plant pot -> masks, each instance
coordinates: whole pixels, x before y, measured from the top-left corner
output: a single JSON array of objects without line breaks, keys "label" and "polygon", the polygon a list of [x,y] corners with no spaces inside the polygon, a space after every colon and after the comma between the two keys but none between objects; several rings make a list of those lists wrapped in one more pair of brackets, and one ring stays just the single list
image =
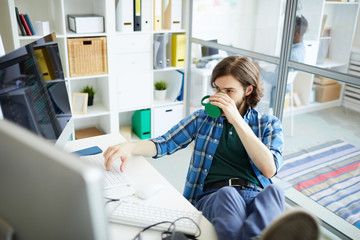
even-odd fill
[{"label": "plant pot", "polygon": [[157,100],[165,100],[166,96],[166,94],[167,90],[154,90],[155,98]]},{"label": "plant pot", "polygon": [[93,102],[94,98],[92,97],[93,98],[88,98],[88,103],[87,104],[88,106],[92,106],[93,104]]}]

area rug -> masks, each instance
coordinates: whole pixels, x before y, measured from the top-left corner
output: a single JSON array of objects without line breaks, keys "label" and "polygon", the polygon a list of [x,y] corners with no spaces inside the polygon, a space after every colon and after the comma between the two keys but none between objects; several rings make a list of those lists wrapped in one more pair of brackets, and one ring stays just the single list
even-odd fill
[{"label": "area rug", "polygon": [[342,140],[334,140],[329,142],[295,152],[284,157],[284,165],[279,172],[277,176],[281,179],[290,183],[296,189],[352,224],[360,229],[360,149]]}]

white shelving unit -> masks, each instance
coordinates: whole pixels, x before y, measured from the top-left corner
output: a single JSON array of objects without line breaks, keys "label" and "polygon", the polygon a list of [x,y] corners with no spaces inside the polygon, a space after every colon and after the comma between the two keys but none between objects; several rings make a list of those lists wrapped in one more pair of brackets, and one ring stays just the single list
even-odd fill
[{"label": "white shelving unit", "polygon": [[[115,86],[115,94],[117,97],[117,102],[115,111],[117,115],[115,123],[115,128],[117,132],[120,127],[131,125],[131,117],[136,110],[147,109],[151,109],[151,136],[156,137],[159,132],[154,130],[159,129],[159,125],[168,129],[184,117],[184,101],[174,101],[168,97],[164,101],[154,100],[154,82],[159,79],[159,76],[168,82],[169,88],[179,84],[179,79],[172,78],[173,73],[178,70],[182,71],[185,75],[184,84],[186,84],[186,74],[185,67],[167,67],[160,69],[154,69],[153,59],[154,57],[154,35],[162,33],[168,34],[181,33],[186,33],[188,1],[182,0],[182,26],[180,30],[172,30],[166,29],[158,30],[149,30],[148,25],[144,31],[134,32],[118,32],[115,24],[111,26],[113,33],[109,39],[110,43],[113,49],[109,55],[110,61],[109,70],[114,78]],[[144,10],[144,4],[142,10],[145,16],[153,16],[153,7],[150,3]],[[164,107],[168,112],[164,111],[160,119],[169,119],[165,122],[159,120],[159,113]],[[150,24],[152,29],[153,23],[153,17],[151,17]],[[164,7],[168,1],[163,0]],[[179,114],[168,114],[176,111]],[[112,17],[116,18],[116,14]],[[184,91],[186,86],[183,86]]]},{"label": "white shelving unit", "polygon": [[[153,39],[155,33],[186,33],[188,1],[182,0],[182,29],[177,31],[165,30],[153,31],[153,5],[143,1],[142,10],[143,15],[150,16],[147,21],[143,20],[143,31],[125,32],[116,31],[116,8],[117,0],[79,0],[75,1],[69,0],[0,0],[2,8],[7,7],[1,10],[3,14],[1,31],[11,33],[6,36],[5,42],[10,42],[14,49],[36,40],[43,36],[19,36],[14,6],[18,7],[20,13],[27,13],[32,21],[50,21],[50,32],[56,32],[65,78],[68,88],[69,98],[71,99],[72,93],[78,92],[86,85],[93,85],[95,90],[94,106],[89,106],[85,115],[74,114],[75,130],[94,126],[106,133],[118,132],[121,126],[129,125],[129,120],[134,112],[141,109],[149,109],[153,112],[158,108],[166,107],[171,109],[180,106],[184,107],[184,102],[173,102],[168,99],[162,102],[154,101],[153,96],[153,84],[158,74],[170,73],[177,70],[185,72],[185,68],[170,67],[159,70],[153,70]],[[106,37],[108,73],[106,74],[75,77],[70,76],[67,38]],[[78,34],[68,30],[67,14],[96,14],[104,17],[104,33]],[[180,116],[176,116],[179,121],[184,115],[184,110]],[[154,117],[152,113],[152,126],[154,127]],[[171,84],[172,79],[166,79]],[[186,83],[186,76],[183,82]],[[166,0],[162,2],[167,4]]]},{"label": "white shelving unit", "polygon": [[[300,15],[300,14],[304,15],[307,20],[309,25],[308,30],[304,36],[305,43],[311,45],[311,51],[317,54],[310,54],[310,48],[307,52],[306,63],[315,65],[322,68],[326,68],[335,71],[344,73],[348,71],[350,55],[353,43],[357,33],[356,32],[356,25],[358,21],[359,9],[359,1],[345,2],[318,0],[303,0],[301,6],[301,10],[296,14]],[[304,102],[302,107],[294,107],[294,114],[298,114],[306,112],[316,111],[330,107],[337,106],[341,106],[342,102],[342,91],[339,100],[323,103],[314,103]],[[325,15],[327,15],[324,29],[331,29],[330,43],[329,48],[329,56],[321,63],[317,63],[318,51],[321,44],[319,43],[327,37],[323,37],[321,32],[323,17]],[[298,78],[294,81],[299,83],[294,86],[294,92],[304,96],[310,96],[309,87],[303,88],[302,79]],[[289,113],[285,110],[284,115],[285,116]]]}]

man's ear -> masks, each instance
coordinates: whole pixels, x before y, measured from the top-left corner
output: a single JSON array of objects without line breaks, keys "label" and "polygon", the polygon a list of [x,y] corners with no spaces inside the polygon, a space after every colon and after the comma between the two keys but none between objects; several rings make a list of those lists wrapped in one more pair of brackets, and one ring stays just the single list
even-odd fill
[{"label": "man's ear", "polygon": [[248,96],[251,94],[253,90],[253,86],[251,85],[250,85],[246,87],[245,95]]}]

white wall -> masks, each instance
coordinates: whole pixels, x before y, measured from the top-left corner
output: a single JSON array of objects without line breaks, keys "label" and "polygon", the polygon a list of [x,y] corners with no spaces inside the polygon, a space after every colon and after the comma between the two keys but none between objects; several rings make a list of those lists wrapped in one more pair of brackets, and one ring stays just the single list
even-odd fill
[{"label": "white wall", "polygon": [[194,12],[193,17],[193,37],[206,40],[217,39],[219,43],[259,52],[271,55],[275,55],[279,47],[280,41],[278,40],[281,35],[278,30],[282,30],[282,26],[279,26],[280,20],[283,14],[282,10],[284,0],[254,0],[250,1],[246,0],[233,1],[195,0],[193,7]]}]

